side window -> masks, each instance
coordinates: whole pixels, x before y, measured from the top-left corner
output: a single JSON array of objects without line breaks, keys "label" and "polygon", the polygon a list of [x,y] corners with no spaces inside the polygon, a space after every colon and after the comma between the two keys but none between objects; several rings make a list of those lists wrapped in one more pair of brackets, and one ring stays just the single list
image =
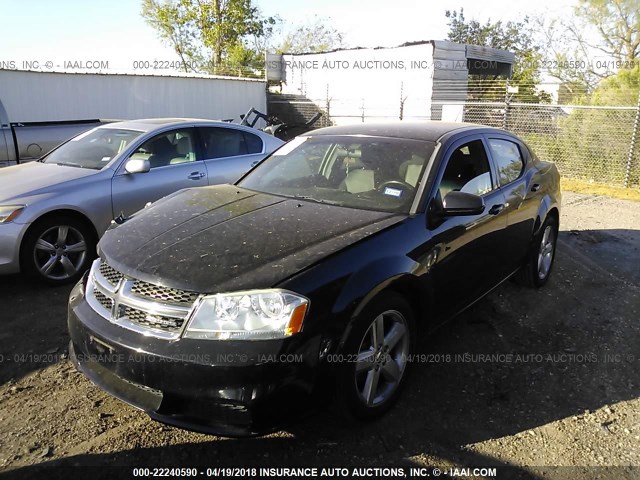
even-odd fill
[{"label": "side window", "polygon": [[205,154],[205,159],[211,159],[229,157],[254,153],[259,153],[263,150],[262,141],[258,136],[232,128],[210,127],[200,129],[202,137]]},{"label": "side window", "polygon": [[519,148],[517,144],[510,141],[499,139],[489,139],[489,144],[494,161],[498,170],[498,175],[499,185],[505,185],[518,178],[522,172],[524,167],[524,162]]},{"label": "side window", "polygon": [[492,185],[490,169],[485,149],[481,140],[475,140],[459,147],[452,153],[448,160],[439,188],[441,197],[444,198],[446,194],[452,191],[460,191],[479,195],[483,195],[492,190]]},{"label": "side window", "polygon": [[249,154],[261,153],[263,149],[263,142],[261,138],[256,135],[247,132],[243,132],[244,136],[248,155]]},{"label": "side window", "polygon": [[132,154],[130,158],[139,158],[148,159],[150,164],[151,169],[166,166],[196,161],[195,145],[192,130],[184,129],[161,134],[147,141]]}]

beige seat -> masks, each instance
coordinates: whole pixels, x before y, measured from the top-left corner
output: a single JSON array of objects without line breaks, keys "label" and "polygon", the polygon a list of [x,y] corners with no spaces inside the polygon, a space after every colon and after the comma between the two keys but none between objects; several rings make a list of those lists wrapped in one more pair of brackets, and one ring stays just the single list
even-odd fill
[{"label": "beige seat", "polygon": [[171,159],[169,164],[177,164],[189,162],[195,160],[192,150],[191,145],[191,139],[185,136],[179,139],[176,146],[176,152],[178,156]]},{"label": "beige seat", "polygon": [[424,159],[416,155],[412,155],[412,158],[402,163],[399,168],[399,174],[401,179],[405,182],[414,187],[416,186],[419,180],[420,176],[424,163]]},{"label": "beige seat", "polygon": [[359,169],[357,170],[351,170],[346,177],[344,181],[344,185],[349,193],[358,193],[368,191],[375,189],[375,185],[374,170]]}]

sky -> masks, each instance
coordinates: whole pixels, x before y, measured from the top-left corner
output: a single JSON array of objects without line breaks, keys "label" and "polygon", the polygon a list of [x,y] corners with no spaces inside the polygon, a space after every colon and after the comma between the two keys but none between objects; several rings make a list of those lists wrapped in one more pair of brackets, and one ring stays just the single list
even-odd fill
[{"label": "sky", "polygon": [[[0,68],[22,68],[29,66],[45,70],[85,70],[88,63],[109,72],[142,72],[149,62],[178,60],[176,54],[159,39],[153,28],[146,24],[140,14],[141,2],[137,0],[88,1],[84,0],[33,0],[18,2],[14,0],[0,0],[0,23],[2,27],[2,38],[0,42]],[[442,0],[433,2],[412,0],[370,0],[365,2],[350,0],[254,0],[264,15],[281,17],[287,25],[303,24],[316,16],[330,19],[332,26],[345,33],[345,42],[352,47],[396,46],[407,41],[445,39],[448,29],[444,11],[464,8],[466,17],[481,20],[520,20],[527,15],[569,16],[575,0],[538,0],[534,2],[519,3],[513,0],[492,0],[480,2],[469,0]],[[172,71],[160,68],[156,74]]]}]

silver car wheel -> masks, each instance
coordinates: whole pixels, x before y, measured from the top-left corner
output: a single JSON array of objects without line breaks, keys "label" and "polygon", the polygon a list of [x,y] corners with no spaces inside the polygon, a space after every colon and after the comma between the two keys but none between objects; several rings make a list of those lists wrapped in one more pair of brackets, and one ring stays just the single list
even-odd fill
[{"label": "silver car wheel", "polygon": [[546,278],[550,271],[553,259],[555,247],[555,231],[551,225],[547,225],[543,233],[539,249],[537,267],[538,265],[538,276],[541,281]]},{"label": "silver car wheel", "polygon": [[79,230],[69,225],[58,225],[45,230],[37,239],[33,253],[34,262],[40,274],[45,278],[51,280],[64,280],[77,274],[84,263],[87,253],[87,245],[86,240]]},{"label": "silver car wheel", "polygon": [[356,388],[362,402],[367,406],[372,407],[383,403],[390,398],[399,386],[405,370],[410,346],[409,329],[406,319],[399,311],[389,310],[377,316],[367,330],[361,342],[356,359],[355,378]]}]

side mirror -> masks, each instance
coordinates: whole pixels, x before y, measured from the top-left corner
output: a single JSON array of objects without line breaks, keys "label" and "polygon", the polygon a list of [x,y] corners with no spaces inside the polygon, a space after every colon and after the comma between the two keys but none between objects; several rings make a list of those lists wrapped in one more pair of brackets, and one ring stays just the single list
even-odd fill
[{"label": "side mirror", "polygon": [[150,171],[150,163],[148,159],[135,158],[131,158],[126,161],[125,167],[125,171],[130,174],[137,173],[146,173]]},{"label": "side mirror", "polygon": [[445,195],[443,200],[444,216],[459,216],[476,215],[480,214],[484,211],[485,207],[483,199],[480,196],[460,191],[451,191]]}]

